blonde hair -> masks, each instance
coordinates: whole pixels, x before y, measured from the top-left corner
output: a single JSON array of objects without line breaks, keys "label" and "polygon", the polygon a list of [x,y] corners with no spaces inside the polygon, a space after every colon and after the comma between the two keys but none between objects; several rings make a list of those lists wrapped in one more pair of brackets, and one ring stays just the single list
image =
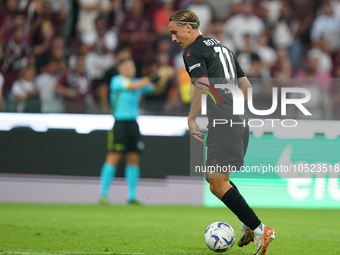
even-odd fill
[{"label": "blonde hair", "polygon": [[179,10],[172,14],[168,21],[170,22],[177,23],[177,21],[179,25],[182,26],[187,23],[191,25],[193,29],[198,29],[200,24],[200,21],[198,17],[193,11],[186,9],[181,9],[183,10]]}]

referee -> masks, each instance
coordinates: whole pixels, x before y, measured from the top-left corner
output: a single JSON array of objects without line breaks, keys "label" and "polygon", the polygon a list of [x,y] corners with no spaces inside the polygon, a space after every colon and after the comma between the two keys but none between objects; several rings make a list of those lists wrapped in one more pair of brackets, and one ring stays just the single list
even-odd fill
[{"label": "referee", "polygon": [[126,163],[125,176],[128,186],[128,204],[140,204],[136,199],[136,190],[140,174],[139,163],[139,153],[143,146],[138,124],[135,120],[139,114],[139,106],[141,95],[150,93],[155,89],[149,77],[144,77],[140,79],[134,78],[136,73],[135,64],[131,58],[121,59],[117,66],[118,74],[111,79],[110,88],[110,97],[112,109],[115,120],[113,129],[108,132],[108,151],[105,162],[102,167],[101,174],[101,197],[100,202],[104,205],[108,205],[108,191],[123,153],[126,153]]},{"label": "referee", "polygon": [[[216,106],[212,98],[208,97],[207,102],[207,115],[209,121],[207,143],[207,166],[218,165],[240,170],[243,165],[249,138],[249,126],[243,125],[213,125],[213,119],[225,119],[240,123],[248,123],[247,115],[233,115],[233,99],[230,91],[215,87],[215,84],[229,84],[237,86],[242,90],[245,99],[247,99],[247,89],[251,86],[234,55],[229,49],[225,47],[215,38],[204,38],[199,29],[200,20],[194,12],[185,9],[175,12],[169,19],[169,28],[172,35],[172,40],[181,46],[184,50],[183,56],[187,72],[190,76],[195,89],[188,120],[189,129],[191,134],[196,142],[203,144],[202,135],[196,122],[196,118],[201,110],[201,96],[209,90],[217,94],[221,101]],[[275,231],[261,223],[256,214],[249,206],[238,190],[234,183],[230,181],[230,172],[206,172],[206,178],[210,185],[211,192],[217,197],[240,219],[242,226],[242,234],[237,245],[241,247],[255,240],[255,255],[265,254],[271,241],[275,238]]]}]

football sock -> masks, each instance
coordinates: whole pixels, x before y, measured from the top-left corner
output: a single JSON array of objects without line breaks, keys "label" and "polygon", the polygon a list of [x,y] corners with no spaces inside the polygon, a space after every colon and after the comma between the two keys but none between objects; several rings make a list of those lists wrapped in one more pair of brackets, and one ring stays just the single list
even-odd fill
[{"label": "football sock", "polygon": [[[242,228],[241,229],[242,231],[246,231],[248,227],[242,222],[241,223]],[[234,189],[236,189],[239,193],[239,191],[235,184],[231,181],[229,181],[230,185],[234,187]]]},{"label": "football sock", "polygon": [[131,202],[136,199],[136,193],[138,182],[140,175],[140,169],[138,165],[127,165],[125,171],[125,177],[127,181],[128,187],[128,201]]},{"label": "football sock", "polygon": [[238,192],[238,189],[235,184],[231,181],[229,181],[230,185],[234,187],[234,190],[235,188]]},{"label": "football sock", "polygon": [[238,191],[238,190],[233,187],[227,191],[222,198],[222,202],[238,217],[240,221],[253,230],[254,230],[259,227],[261,223],[254,211],[251,209],[243,197]]},{"label": "football sock", "polygon": [[253,231],[256,238],[260,238],[263,234],[265,226],[261,223],[260,224],[254,231],[253,229]]},{"label": "football sock", "polygon": [[107,197],[110,186],[116,171],[116,167],[111,165],[106,162],[105,162],[102,167],[101,172],[101,196],[103,197]]}]

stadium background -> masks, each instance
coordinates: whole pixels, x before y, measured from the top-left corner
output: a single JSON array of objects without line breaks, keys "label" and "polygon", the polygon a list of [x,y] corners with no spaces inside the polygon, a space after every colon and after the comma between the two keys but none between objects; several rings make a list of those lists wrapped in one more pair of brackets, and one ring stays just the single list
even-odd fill
[{"label": "stadium background", "polygon": [[[190,105],[190,82],[185,72],[180,49],[171,40],[168,30],[167,18],[178,8],[190,8],[200,16],[202,33],[215,37],[234,51],[242,67],[253,84],[255,106],[266,110],[271,104],[271,86],[285,87],[293,83],[307,88],[311,91],[312,99],[306,106],[313,114],[304,130],[282,138],[279,130],[275,129],[252,135],[246,161],[248,165],[263,163],[277,164],[285,149],[293,148],[292,162],[303,161],[309,163],[323,162],[334,165],[339,163],[339,151],[338,128],[340,100],[339,80],[340,76],[339,40],[340,36],[340,1],[299,0],[275,1],[250,1],[232,0],[228,1],[210,0],[175,1],[167,0],[109,0],[97,1],[91,0],[67,1],[13,0],[1,2],[0,37],[1,70],[0,79],[0,202],[35,202],[98,203],[100,168],[106,153],[106,132],[112,125],[108,98],[110,77],[114,72],[113,68],[122,51],[135,60],[139,77],[160,68],[168,70],[173,74],[162,81],[162,86],[151,96],[143,98],[139,121],[146,145],[141,164],[141,184],[139,188],[139,197],[144,204],[190,204],[212,206],[222,205],[210,194],[202,177],[190,177],[190,150],[194,150],[199,155],[203,155],[203,148],[191,147],[185,119]],[[259,207],[340,208],[339,176],[310,176],[304,181],[259,175],[252,178],[234,180],[252,206]],[[122,164],[109,194],[111,203],[126,203]],[[71,88],[76,82],[83,82],[85,87],[80,88],[76,97],[59,93],[56,87]],[[20,101],[15,96],[25,97],[30,93],[19,88],[23,80],[39,91]],[[297,108],[288,108],[288,118],[304,119]],[[268,201],[260,201],[256,198],[263,193],[271,195]],[[79,60],[83,70],[82,74],[75,75],[75,68]],[[28,74],[26,66],[33,66],[35,72]],[[270,117],[280,118],[279,109]]]}]

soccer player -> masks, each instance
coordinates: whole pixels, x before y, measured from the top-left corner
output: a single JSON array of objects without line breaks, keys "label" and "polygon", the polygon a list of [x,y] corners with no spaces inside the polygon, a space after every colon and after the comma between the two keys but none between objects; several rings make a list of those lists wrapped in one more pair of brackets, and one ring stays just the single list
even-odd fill
[{"label": "soccer player", "polygon": [[101,171],[101,204],[108,204],[107,195],[108,197],[108,191],[123,153],[126,153],[126,163],[125,176],[128,186],[128,202],[131,204],[139,204],[136,198],[136,190],[140,174],[139,163],[139,153],[143,146],[140,137],[139,127],[136,121],[136,119],[139,114],[139,104],[142,93],[151,93],[154,87],[149,77],[144,77],[140,79],[134,78],[136,74],[136,69],[133,60],[128,58],[120,61],[117,66],[118,74],[111,79],[110,90],[110,96],[113,114],[115,119],[113,129],[108,132],[108,151],[105,162]]},{"label": "soccer player", "polygon": [[[201,109],[201,96],[209,90],[219,94],[222,104],[215,105],[211,98],[207,98],[207,115],[209,121],[207,143],[207,166],[217,165],[222,166],[230,166],[239,171],[243,165],[249,138],[249,126],[245,125],[213,125],[213,119],[227,119],[239,123],[248,123],[247,115],[233,115],[233,99],[230,91],[215,88],[215,84],[229,84],[240,87],[246,101],[247,95],[247,89],[251,86],[234,55],[229,49],[225,47],[215,38],[204,38],[199,29],[200,21],[196,14],[189,10],[178,10],[169,19],[169,28],[172,35],[172,40],[178,44],[185,50],[183,54],[186,69],[195,87],[194,94],[188,120],[189,129],[191,134],[196,142],[203,144],[203,136],[195,120]],[[275,238],[275,231],[261,223],[257,216],[242,196],[235,185],[230,179],[230,172],[206,172],[206,178],[209,183],[211,192],[223,202],[240,220],[242,224],[242,234],[237,244],[241,247],[255,240],[256,247],[254,255],[265,254],[268,248],[269,242]]]}]

